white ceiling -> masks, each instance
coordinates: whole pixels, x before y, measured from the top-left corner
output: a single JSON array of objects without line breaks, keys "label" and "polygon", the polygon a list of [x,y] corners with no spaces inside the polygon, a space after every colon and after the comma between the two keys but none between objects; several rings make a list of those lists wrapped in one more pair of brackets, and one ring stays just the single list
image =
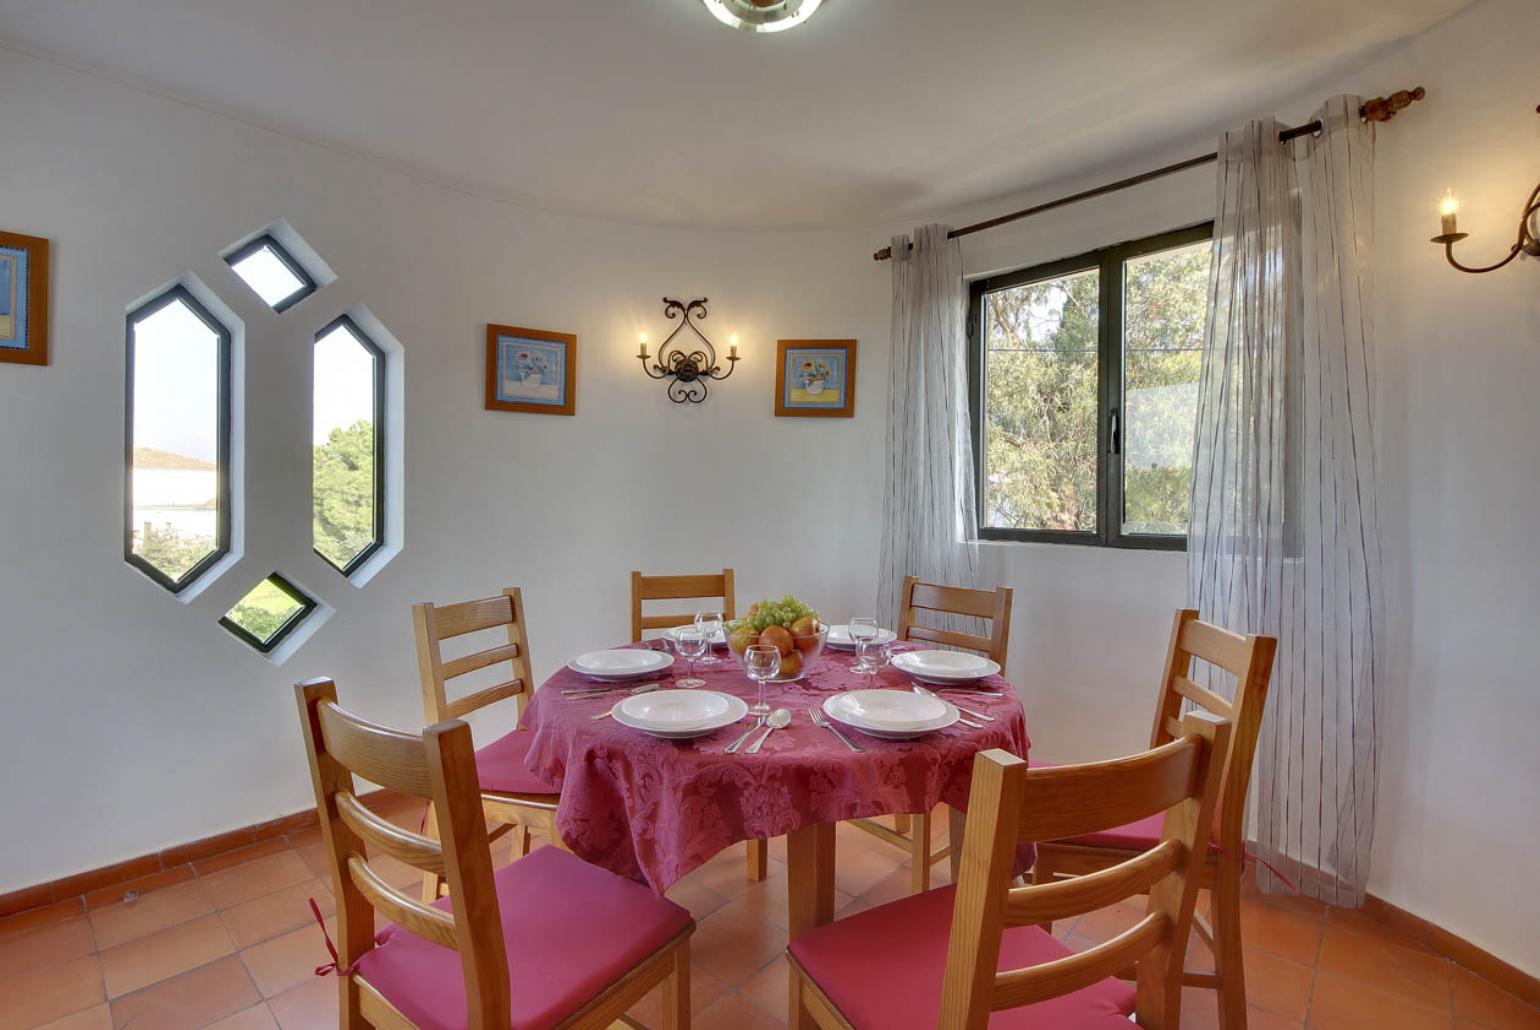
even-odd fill
[{"label": "white ceiling", "polygon": [[[1348,70],[1370,49],[1420,31],[1470,0],[832,0],[805,26],[773,37],[735,31],[718,24],[697,0],[0,0],[0,45],[52,58],[489,195],[549,209],[676,224],[800,226],[867,223],[914,215],[998,195],[1200,135]],[[1365,91],[1387,91],[1413,83],[1364,83]]]}]

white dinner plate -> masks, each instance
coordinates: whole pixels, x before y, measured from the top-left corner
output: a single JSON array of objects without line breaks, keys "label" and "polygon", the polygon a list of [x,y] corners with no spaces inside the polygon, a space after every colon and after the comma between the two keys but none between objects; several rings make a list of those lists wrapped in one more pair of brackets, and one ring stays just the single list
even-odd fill
[{"label": "white dinner plate", "polygon": [[612,706],[611,715],[615,722],[664,739],[686,739],[706,735],[740,720],[747,714],[748,706],[742,699],[721,692],[683,689],[667,689],[626,697]]},{"label": "white dinner plate", "polygon": [[849,691],[826,698],[822,707],[828,716],[844,725],[884,739],[909,739],[952,725],[959,717],[958,709],[941,699],[905,691],[877,689]]},{"label": "white dinner plate", "polygon": [[891,666],[924,682],[943,685],[952,683],[967,682],[998,674],[1001,670],[1000,664],[977,655],[945,650],[921,650],[905,652],[893,657]]},{"label": "white dinner plate", "polygon": [[[719,629],[709,642],[714,647],[727,647],[727,638],[724,629]],[[677,639],[676,635],[681,629],[694,628],[693,626],[681,626],[664,630],[661,635],[671,643],[675,643]]]},{"label": "white dinner plate", "polygon": [[[849,633],[849,625],[830,625],[826,646],[841,650],[854,650],[856,645]],[[879,629],[876,640],[880,644],[891,643],[897,639],[897,634],[890,629]]]},{"label": "white dinner plate", "polygon": [[568,668],[590,678],[608,681],[623,681],[655,675],[672,666],[674,657],[664,652],[642,649],[616,649],[586,653],[569,661]]}]

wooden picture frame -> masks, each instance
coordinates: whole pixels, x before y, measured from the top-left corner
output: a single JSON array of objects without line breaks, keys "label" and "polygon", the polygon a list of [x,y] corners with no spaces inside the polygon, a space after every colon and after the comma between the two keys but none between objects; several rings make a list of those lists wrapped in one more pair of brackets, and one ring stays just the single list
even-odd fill
[{"label": "wooden picture frame", "polygon": [[49,322],[49,279],[50,241],[44,238],[0,231],[0,362],[43,366],[48,364]]},{"label": "wooden picture frame", "polygon": [[486,410],[510,411],[553,415],[575,415],[577,335],[489,323],[486,328],[485,403]]},{"label": "wooden picture frame", "polygon": [[779,340],[777,348],[776,371],[773,383],[776,417],[819,417],[852,418],[855,412],[857,341],[853,339],[830,340]]}]

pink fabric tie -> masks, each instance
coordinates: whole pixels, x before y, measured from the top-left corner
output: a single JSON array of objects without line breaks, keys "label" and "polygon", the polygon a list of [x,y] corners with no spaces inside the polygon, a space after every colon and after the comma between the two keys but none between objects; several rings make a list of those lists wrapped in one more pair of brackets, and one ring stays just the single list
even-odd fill
[{"label": "pink fabric tie", "polygon": [[[323,977],[334,972],[340,976],[351,974],[356,966],[340,967],[340,957],[325,925],[317,903],[312,896],[308,900],[312,912],[321,930],[326,947],[331,957],[331,962],[315,967],[314,976]],[[391,936],[387,931],[382,930],[374,936],[375,945],[384,944]]]}]

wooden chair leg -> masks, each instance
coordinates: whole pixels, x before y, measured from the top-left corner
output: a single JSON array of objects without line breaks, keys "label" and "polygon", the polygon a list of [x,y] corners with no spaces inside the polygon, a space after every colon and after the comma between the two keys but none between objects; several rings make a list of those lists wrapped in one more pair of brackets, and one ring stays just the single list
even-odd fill
[{"label": "wooden chair leg", "polygon": [[751,839],[746,842],[747,850],[747,878],[753,882],[763,882],[768,876],[768,842],[764,840]]},{"label": "wooden chair leg", "polygon": [[896,814],[893,816],[895,832],[901,835],[908,835],[911,830],[911,816],[907,814]]},{"label": "wooden chair leg", "polygon": [[[444,884],[444,878],[439,874],[429,871],[424,871],[422,875],[422,895],[424,902],[431,903],[438,900]],[[433,806],[431,802],[427,806],[423,822],[423,835],[432,840],[439,841],[439,834]]]},{"label": "wooden chair leg", "polygon": [[911,815],[912,827],[910,836],[911,894],[918,894],[928,890],[930,885],[930,834],[931,817],[929,813]]},{"label": "wooden chair leg", "polygon": [[1224,1030],[1247,1030],[1247,1012],[1240,916],[1241,868],[1238,863],[1221,860],[1215,888],[1211,892],[1215,958],[1219,997],[1219,1026]]},{"label": "wooden chair leg", "polygon": [[532,839],[530,830],[525,824],[519,824],[516,828],[515,857],[524,857],[530,854],[532,847]]},{"label": "wooden chair leg", "polygon": [[966,822],[966,813],[949,805],[948,811],[949,867],[952,883],[956,884],[959,878],[962,854],[962,844],[964,839]]},{"label": "wooden chair leg", "polygon": [[689,1030],[691,1017],[691,1001],[689,943],[687,939],[674,948],[672,972],[664,982],[663,1004],[665,1030]]},{"label": "wooden chair leg", "polygon": [[[1031,882],[1036,885],[1048,884],[1054,882],[1056,870],[1053,864],[1051,855],[1040,849],[1031,871]],[[1053,927],[1052,921],[1038,924],[1045,932],[1052,933]]]},{"label": "wooden chair leg", "polygon": [[361,1012],[358,987],[351,975],[339,975],[337,979],[339,992],[340,1016],[339,1027],[343,1030],[373,1030]]}]

